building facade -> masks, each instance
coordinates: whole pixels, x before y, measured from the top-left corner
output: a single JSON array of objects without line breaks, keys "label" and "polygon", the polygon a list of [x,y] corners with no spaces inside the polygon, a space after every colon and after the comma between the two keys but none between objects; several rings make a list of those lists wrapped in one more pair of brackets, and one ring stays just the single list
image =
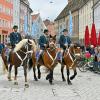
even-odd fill
[{"label": "building facade", "polygon": [[86,0],[84,1],[83,2],[81,6],[80,5],[79,14],[79,40],[83,42],[84,40],[85,29],[88,24],[89,31],[91,34],[91,29],[93,21],[93,8],[92,10],[93,4],[93,0]]},{"label": "building facade", "polygon": [[56,34],[55,31],[55,27],[54,22],[49,21],[51,20],[46,19],[45,21],[44,19],[44,23],[48,30],[50,35],[53,36],[57,35]]},{"label": "building facade", "polygon": [[69,29],[69,12],[70,10],[72,14],[73,28],[73,34],[72,32],[73,35],[71,37],[73,41],[78,41],[79,39],[79,12],[78,14],[80,3],[81,5],[82,0],[68,0],[68,4],[66,6],[58,16],[55,20],[55,30],[57,35],[58,33],[58,37],[59,39],[59,35],[63,32],[61,31],[65,28]]},{"label": "building facade", "polygon": [[18,32],[19,30],[20,25],[19,27],[20,24],[20,0],[13,0],[13,26],[16,25],[18,26]]},{"label": "building facade", "polygon": [[96,28],[96,32],[99,33],[100,31],[100,0],[95,0],[93,7],[94,13],[94,21]]},{"label": "building facade", "polygon": [[38,39],[39,39],[39,38],[43,33],[44,29],[47,29],[41,17],[40,18],[40,13],[32,15],[32,34],[33,38]]},{"label": "building facade", "polygon": [[13,18],[13,0],[0,0],[0,42],[7,42],[7,38],[9,34],[12,30]]},{"label": "building facade", "polygon": [[[19,28],[20,31],[23,35],[28,34],[32,33],[31,32],[31,29],[32,25],[31,27],[32,23],[31,25],[32,21],[31,15],[33,11],[32,10],[30,7],[28,0],[20,0],[20,25],[19,26],[20,30]],[[24,30],[25,20],[27,21],[27,33],[24,32]],[[25,18],[26,15],[27,19],[26,19]]]}]

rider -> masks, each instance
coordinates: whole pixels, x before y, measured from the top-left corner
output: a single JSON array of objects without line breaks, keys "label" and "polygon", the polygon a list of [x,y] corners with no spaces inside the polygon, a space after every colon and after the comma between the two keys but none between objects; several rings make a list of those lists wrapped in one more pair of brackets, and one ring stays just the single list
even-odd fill
[{"label": "rider", "polygon": [[37,62],[39,60],[40,56],[41,55],[42,55],[44,49],[48,47],[49,37],[48,31],[49,32],[46,28],[44,31],[44,33],[41,37],[40,35],[39,42],[40,50],[38,55],[37,56]]},{"label": "rider", "polygon": [[70,47],[71,41],[71,39],[68,35],[68,31],[69,30],[65,29],[64,28],[63,33],[60,37],[59,42],[61,50],[59,57],[60,57],[60,61],[62,62],[62,57],[63,51],[65,51],[67,47]]},{"label": "rider", "polygon": [[11,33],[10,34],[10,41],[12,48],[13,49],[14,49],[16,44],[22,40],[22,38],[20,34],[20,33],[17,32],[18,28],[18,26],[14,25],[13,28],[14,31]]}]

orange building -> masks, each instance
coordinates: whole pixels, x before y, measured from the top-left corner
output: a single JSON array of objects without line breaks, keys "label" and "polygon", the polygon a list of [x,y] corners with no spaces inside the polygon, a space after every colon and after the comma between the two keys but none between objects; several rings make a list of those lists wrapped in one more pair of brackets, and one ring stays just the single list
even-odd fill
[{"label": "orange building", "polygon": [[54,26],[54,22],[49,21],[51,20],[46,19],[44,22],[45,25],[49,31],[50,35],[54,36],[55,35],[56,35]]},{"label": "orange building", "polygon": [[7,40],[7,38],[9,34],[12,30],[13,16],[13,0],[0,0],[0,42],[6,42]]}]

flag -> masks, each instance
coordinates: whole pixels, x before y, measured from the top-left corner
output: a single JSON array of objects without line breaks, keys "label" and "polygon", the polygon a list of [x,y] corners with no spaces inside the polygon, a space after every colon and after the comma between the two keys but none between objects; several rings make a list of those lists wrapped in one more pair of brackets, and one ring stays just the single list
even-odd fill
[{"label": "flag", "polygon": [[28,17],[26,15],[24,18],[24,33],[27,34],[28,32]]},{"label": "flag", "polygon": [[71,36],[73,32],[73,24],[71,11],[69,11],[69,35]]}]

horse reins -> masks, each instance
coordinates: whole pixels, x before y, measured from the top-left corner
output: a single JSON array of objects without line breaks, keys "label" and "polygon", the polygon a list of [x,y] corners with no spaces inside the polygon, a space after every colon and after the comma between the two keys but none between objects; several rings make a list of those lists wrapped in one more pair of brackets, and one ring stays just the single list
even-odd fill
[{"label": "horse reins", "polygon": [[[27,48],[27,52],[25,52],[21,50],[18,50],[24,53],[25,55],[26,56],[22,59],[20,55],[16,52],[15,52],[17,56],[21,61],[20,67],[21,66],[22,66],[24,61],[27,57],[28,53],[32,53],[32,50],[28,51],[28,45]],[[29,45],[33,45],[31,44],[27,42]]]}]

